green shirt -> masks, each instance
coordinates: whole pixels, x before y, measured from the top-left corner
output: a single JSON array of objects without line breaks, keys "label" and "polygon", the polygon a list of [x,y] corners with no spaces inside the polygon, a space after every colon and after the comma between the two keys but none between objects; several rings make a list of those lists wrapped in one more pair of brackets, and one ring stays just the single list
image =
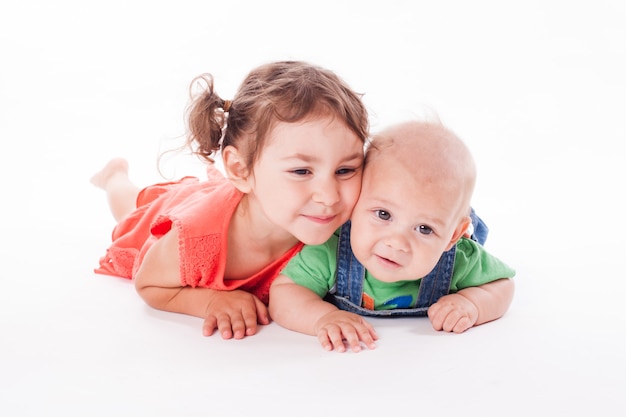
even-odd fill
[{"label": "green shirt", "polygon": [[[299,253],[293,257],[281,273],[290,278],[296,283],[312,290],[321,297],[325,296],[335,284],[336,279],[338,232],[337,230],[326,243],[319,245],[305,245]],[[464,288],[478,286],[503,278],[512,278],[515,274],[515,270],[487,252],[480,244],[470,239],[462,238],[456,245],[456,254],[453,275],[450,288],[451,294]],[[389,283],[379,281],[367,271],[363,288],[363,298],[365,306],[373,305],[375,310],[415,307],[419,290],[421,279]],[[397,300],[402,300],[399,306]]]}]

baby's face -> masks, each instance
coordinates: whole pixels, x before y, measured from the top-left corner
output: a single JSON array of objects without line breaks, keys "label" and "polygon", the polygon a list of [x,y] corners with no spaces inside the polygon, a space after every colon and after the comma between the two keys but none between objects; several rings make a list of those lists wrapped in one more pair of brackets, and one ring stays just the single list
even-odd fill
[{"label": "baby's face", "polygon": [[368,164],[365,170],[361,193],[352,215],[351,242],[354,254],[370,273],[380,281],[389,282],[420,279],[426,275],[434,268],[442,253],[452,246],[461,226],[460,207],[461,203],[457,193],[442,190],[441,184],[425,179],[411,167],[403,166],[392,158],[380,157]]}]

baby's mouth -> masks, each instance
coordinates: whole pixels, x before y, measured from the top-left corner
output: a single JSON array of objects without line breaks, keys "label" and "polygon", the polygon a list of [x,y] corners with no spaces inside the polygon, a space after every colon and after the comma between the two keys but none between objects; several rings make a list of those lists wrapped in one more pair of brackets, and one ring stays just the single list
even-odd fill
[{"label": "baby's mouth", "polygon": [[375,255],[380,264],[387,268],[390,268],[395,269],[401,266],[400,265],[400,264],[388,258],[379,255]]}]

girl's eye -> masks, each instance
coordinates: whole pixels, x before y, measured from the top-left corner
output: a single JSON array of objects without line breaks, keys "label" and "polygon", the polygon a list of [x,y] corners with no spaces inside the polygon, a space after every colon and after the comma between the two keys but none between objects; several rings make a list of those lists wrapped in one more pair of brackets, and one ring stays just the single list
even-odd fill
[{"label": "girl's eye", "polygon": [[422,234],[429,235],[433,233],[433,230],[428,226],[425,225],[421,225],[417,227],[417,229],[421,235]]},{"label": "girl's eye", "polygon": [[296,170],[292,170],[291,172],[297,175],[304,176],[302,175],[307,175],[311,173],[311,171],[307,169],[294,169]]},{"label": "girl's eye", "polygon": [[376,210],[375,213],[376,217],[380,218],[379,219],[387,221],[388,220],[391,218],[391,214],[388,212],[384,210]]},{"label": "girl's eye", "polygon": [[339,175],[343,176],[353,174],[356,172],[356,169],[352,168],[341,168],[336,171],[336,174]]}]

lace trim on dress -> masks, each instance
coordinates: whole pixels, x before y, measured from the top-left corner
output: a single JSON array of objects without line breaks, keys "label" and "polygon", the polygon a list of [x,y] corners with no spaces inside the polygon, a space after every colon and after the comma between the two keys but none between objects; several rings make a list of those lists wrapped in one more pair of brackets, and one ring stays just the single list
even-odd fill
[{"label": "lace trim on dress", "polygon": [[139,251],[133,248],[120,248],[112,247],[107,252],[107,254],[104,260],[109,265],[111,270],[118,276],[130,279],[132,278],[134,262],[138,255]]},{"label": "lace trim on dress", "polygon": [[219,266],[218,262],[221,260],[220,252],[221,248],[220,246],[221,240],[220,235],[214,234],[193,238],[185,239],[180,242],[181,248],[181,282],[185,285],[207,287],[214,288]]}]

